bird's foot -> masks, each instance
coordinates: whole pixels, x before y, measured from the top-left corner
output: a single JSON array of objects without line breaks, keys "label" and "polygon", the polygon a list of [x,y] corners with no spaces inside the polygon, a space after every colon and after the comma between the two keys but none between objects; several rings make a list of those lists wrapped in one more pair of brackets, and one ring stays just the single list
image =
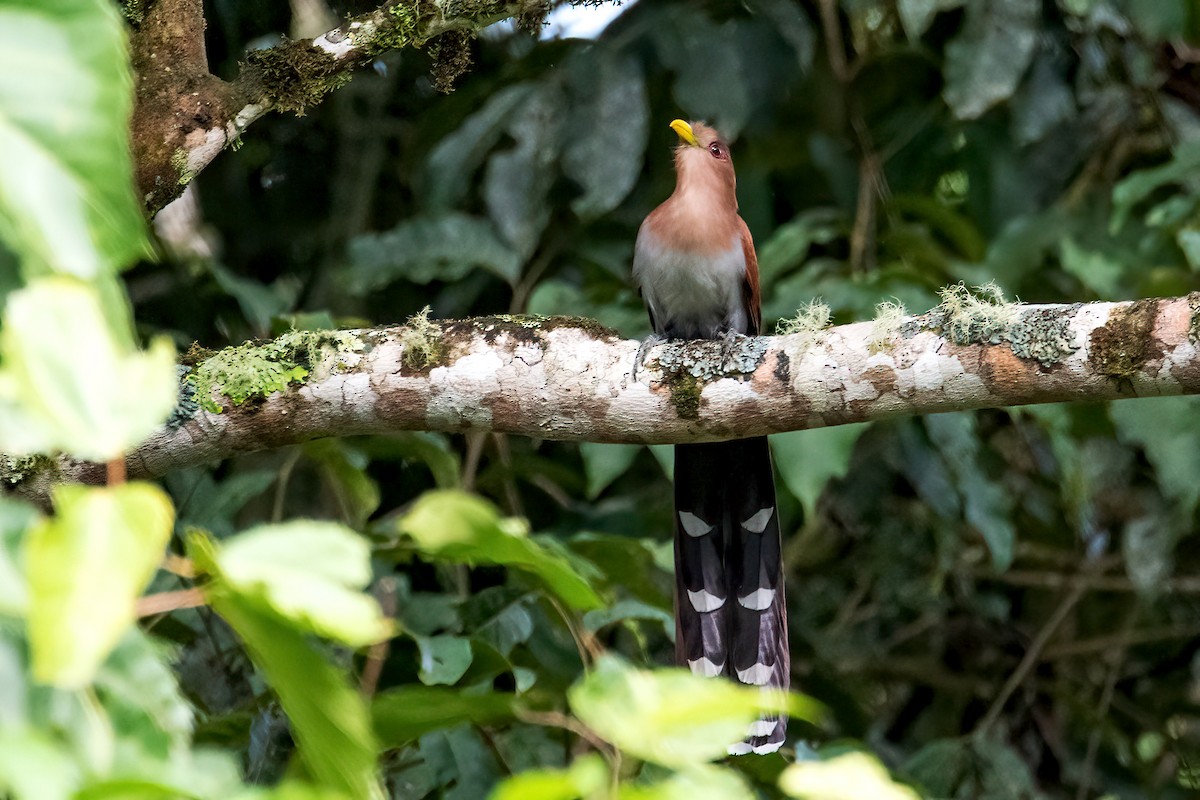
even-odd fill
[{"label": "bird's foot", "polygon": [[636,383],[638,370],[644,363],[645,358],[650,348],[654,347],[667,341],[667,337],[661,334],[656,333],[652,333],[642,341],[637,351],[631,373],[631,380]]},{"label": "bird's foot", "polygon": [[727,371],[730,359],[741,339],[746,338],[744,335],[733,329],[729,329],[724,333],[720,350],[720,368],[723,372]]}]

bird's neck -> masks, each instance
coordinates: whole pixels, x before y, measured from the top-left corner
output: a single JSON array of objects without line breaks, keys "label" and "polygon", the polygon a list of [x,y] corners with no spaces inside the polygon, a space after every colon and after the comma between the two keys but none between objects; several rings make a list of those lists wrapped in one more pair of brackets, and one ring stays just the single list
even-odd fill
[{"label": "bird's neck", "polygon": [[681,211],[710,219],[723,215],[737,215],[738,205],[736,194],[736,185],[732,178],[715,170],[700,168],[684,159],[678,159],[676,167],[676,185],[671,200]]}]

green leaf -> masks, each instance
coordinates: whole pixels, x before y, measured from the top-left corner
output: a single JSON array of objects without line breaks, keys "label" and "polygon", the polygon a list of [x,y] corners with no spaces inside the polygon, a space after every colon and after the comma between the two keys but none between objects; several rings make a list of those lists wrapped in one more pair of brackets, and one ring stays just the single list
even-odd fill
[{"label": "green leaf", "polygon": [[732,769],[708,764],[694,764],[681,769],[666,780],[652,785],[625,785],[620,788],[619,800],[694,800],[707,797],[718,798],[722,800],[754,800],[759,796],[749,788],[743,778]]},{"label": "green leaf", "polygon": [[63,745],[53,740],[43,731],[0,727],[0,796],[8,797],[10,792],[13,800],[67,800],[73,796],[82,779],[79,767]]},{"label": "green leaf", "polygon": [[[504,239],[522,261],[528,258],[537,247],[541,234],[549,220],[551,207],[546,196],[554,179],[553,165],[558,156],[559,130],[564,115],[564,100],[557,82],[546,82],[534,92],[509,120],[507,132],[515,142],[515,146],[508,150],[495,153],[489,159],[484,177],[483,194],[489,215]],[[517,282],[514,275],[509,283]]]},{"label": "green leaf", "polygon": [[587,498],[593,501],[607,487],[630,468],[642,448],[640,445],[581,442],[579,446],[587,482]]},{"label": "green leaf", "polygon": [[370,551],[366,540],[343,526],[327,522],[298,520],[281,524],[258,526],[223,542],[215,551],[214,556],[224,583],[245,595],[260,596],[276,612],[308,631],[357,647],[380,641],[390,636],[391,628],[375,599],[359,591],[371,581]]},{"label": "green leaf", "polygon": [[33,528],[25,543],[25,565],[30,597],[28,621],[33,673],[38,681],[72,689],[88,683],[97,669],[135,618],[135,601],[156,570],[173,528],[173,508],[167,495],[156,486],[146,483],[130,483],[108,488],[89,488],[77,485],[60,485],[53,492],[56,515]]},{"label": "green leaf", "polygon": [[453,727],[460,724],[489,724],[511,719],[515,712],[515,699],[514,695],[491,692],[480,694],[470,694],[442,687],[406,685],[380,693],[372,702],[372,715],[376,733],[385,748],[396,748],[413,741],[430,731]]},{"label": "green leaf", "polygon": [[967,522],[981,533],[991,555],[994,568],[1003,571],[1011,564],[1015,548],[1016,532],[1012,520],[1012,498],[1001,485],[990,479],[979,462],[981,445],[978,434],[976,417],[968,412],[929,415],[924,420],[931,439],[941,452],[950,468],[963,499],[964,515]]},{"label": "green leaf", "polygon": [[1142,447],[1154,468],[1163,494],[1177,504],[1182,518],[1189,518],[1200,499],[1200,484],[1196,481],[1200,472],[1200,398],[1182,396],[1141,398],[1134,402],[1117,402],[1110,405],[1109,414],[1121,442]]},{"label": "green leaf", "polygon": [[603,601],[568,559],[531,539],[523,522],[515,519],[502,519],[494,507],[479,497],[454,490],[439,490],[423,494],[397,523],[398,530],[412,537],[423,554],[434,558],[472,564],[497,564],[520,568],[536,574],[556,594],[574,608],[585,610],[602,607]]},{"label": "green leaf", "polygon": [[1110,231],[1115,233],[1120,230],[1136,206],[1162,186],[1180,183],[1192,179],[1200,167],[1200,139],[1193,139],[1179,145],[1170,161],[1158,166],[1133,172],[1123,179],[1114,187],[1112,196],[1113,208]]},{"label": "green leaf", "polygon": [[965,0],[898,0],[897,8],[906,36],[911,40],[917,40],[923,35],[939,12],[950,10],[962,6]]},{"label": "green leaf", "polygon": [[921,800],[921,796],[909,786],[894,781],[880,762],[873,756],[860,752],[849,752],[821,761],[806,761],[792,764],[784,770],[779,781],[780,788],[790,797],[806,800],[857,800],[870,797],[874,800]]},{"label": "green leaf", "polygon": [[422,683],[427,685],[454,684],[464,675],[472,660],[472,651],[470,641],[461,637],[450,635],[440,635],[431,637],[414,636],[420,651],[420,664],[419,677]]},{"label": "green leaf", "polygon": [[857,440],[866,430],[867,424],[859,423],[778,434],[771,437],[771,449],[782,480],[792,494],[801,501],[807,518],[814,518],[819,498],[829,480],[845,475]]},{"label": "green leaf", "polygon": [[495,228],[488,220],[456,212],[434,216],[415,216],[407,219],[388,232],[359,235],[350,241],[348,279],[353,293],[366,293],[397,280],[425,284],[434,280],[453,281],[461,279],[476,267],[485,268],[512,285],[519,278],[522,262],[517,253],[497,235]]},{"label": "green leaf", "polygon": [[490,95],[479,110],[466,119],[454,132],[442,138],[430,154],[425,166],[423,183],[427,188],[427,199],[435,209],[447,210],[457,206],[470,187],[472,173],[482,164],[488,153],[504,134],[509,118],[535,88],[533,83],[519,83],[499,89]]},{"label": "green leaf", "polygon": [[303,446],[305,455],[319,465],[323,475],[337,498],[337,506],[348,523],[357,529],[361,529],[380,504],[380,492],[378,484],[370,477],[368,470],[370,459],[359,449],[342,439],[328,438],[307,443]]},{"label": "green leaf", "polygon": [[807,210],[779,226],[758,250],[760,277],[764,285],[772,285],[777,279],[801,266],[804,262],[814,244],[827,244],[845,235],[847,226],[843,213],[838,209],[820,207]]},{"label": "green leaf", "polygon": [[590,611],[584,615],[583,621],[588,630],[595,632],[611,624],[633,619],[660,622],[669,638],[674,639],[675,631],[675,623],[673,615],[670,610],[657,607],[641,601],[632,599],[624,599],[608,608]]},{"label": "green leaf", "polygon": [[565,176],[577,182],[585,191],[572,201],[572,210],[583,219],[592,219],[611,211],[626,197],[641,175],[648,130],[648,111],[643,71],[640,62],[630,55],[607,48],[598,48],[586,52],[572,64],[571,79],[575,95],[583,99],[584,106],[575,113],[563,154],[562,167]]},{"label": "green leaf", "polygon": [[1072,237],[1068,237],[1062,240],[1060,252],[1060,260],[1064,270],[1078,279],[1082,285],[1096,293],[1099,298],[1118,298],[1121,288],[1121,280],[1125,272],[1124,265],[1101,252],[1085,250],[1077,245]]},{"label": "green leaf", "polygon": [[149,251],[145,223],[134,193],[128,127],[133,97],[133,83],[126,50],[124,26],[116,6],[106,0],[3,0],[0,4],[0,30],[21,31],[0,52],[0,235],[21,257],[29,274],[52,269],[86,278],[124,267]]},{"label": "green leaf", "polygon": [[86,460],[105,461],[131,450],[163,423],[177,402],[178,386],[174,348],[166,338],[156,339],[145,353],[136,352],[105,316],[98,292],[92,287],[67,277],[42,278],[9,295],[0,342],[0,449],[9,453],[62,450]]},{"label": "green leaf", "polygon": [[608,771],[602,758],[594,753],[576,759],[569,769],[561,770],[530,770],[514,776],[497,785],[487,800],[574,800],[592,797],[608,784]]},{"label": "green leaf", "polygon": [[39,521],[39,515],[30,505],[0,495],[0,615],[23,616],[28,605],[28,592],[19,559],[19,545],[26,531]]},{"label": "green leaf", "polygon": [[727,746],[741,739],[752,721],[762,712],[781,711],[806,719],[814,719],[818,712],[814,703],[798,696],[738,685],[730,681],[708,679],[681,669],[639,670],[612,656],[599,658],[593,670],[567,692],[572,711],[594,731],[623,750],[645,760],[677,768],[726,756]]},{"label": "green leaf", "polygon": [[208,594],[213,607],[233,628],[245,644],[252,659],[262,671],[287,715],[300,753],[313,777],[321,784],[344,793],[349,797],[379,800],[384,796],[375,776],[376,743],[370,727],[368,712],[362,696],[348,684],[345,672],[332,666],[309,642],[302,631],[254,598],[243,594],[225,582],[218,572]]},{"label": "green leaf", "polygon": [[983,0],[968,0],[966,24],[962,32],[946,46],[944,98],[959,119],[974,119],[1012,95],[1035,53],[1041,10],[1040,0],[1010,0],[1000,3]]},{"label": "green leaf", "polygon": [[193,710],[182,694],[169,660],[170,652],[136,628],[131,628],[95,675],[94,686],[104,699],[106,708],[114,713],[126,741],[139,737],[143,748],[148,751],[189,748],[193,726]]}]

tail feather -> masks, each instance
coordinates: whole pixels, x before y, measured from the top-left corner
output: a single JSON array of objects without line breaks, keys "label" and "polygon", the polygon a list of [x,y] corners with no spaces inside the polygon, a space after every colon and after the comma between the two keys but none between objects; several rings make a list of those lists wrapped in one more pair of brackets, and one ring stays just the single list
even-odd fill
[{"label": "tail feather", "polygon": [[[766,438],[761,438],[676,447],[676,575],[677,661],[701,675],[722,675],[744,684],[786,690],[791,682],[778,518],[770,456]],[[766,716],[752,724],[745,741],[731,746],[731,754],[772,752],[782,744],[786,733],[786,717]]]}]

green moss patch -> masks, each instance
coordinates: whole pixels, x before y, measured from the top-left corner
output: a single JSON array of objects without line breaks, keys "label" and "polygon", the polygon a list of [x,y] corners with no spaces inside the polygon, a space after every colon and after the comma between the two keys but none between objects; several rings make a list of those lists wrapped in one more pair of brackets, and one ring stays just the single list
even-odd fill
[{"label": "green moss patch", "polygon": [[1008,343],[1015,356],[1035,360],[1045,369],[1060,362],[1077,350],[1069,325],[1070,310],[1029,308],[1018,302],[1008,302],[1000,288],[993,282],[971,289],[960,283],[943,289],[938,293],[943,302],[928,315],[931,326],[958,345]]},{"label": "green moss patch", "polygon": [[1093,331],[1090,336],[1089,362],[1095,372],[1120,380],[1127,380],[1137,373],[1146,362],[1161,356],[1162,350],[1153,336],[1153,326],[1157,316],[1158,300],[1143,300],[1134,302],[1111,313],[1108,321],[1104,326]]},{"label": "green moss patch", "polygon": [[671,401],[679,417],[683,419],[699,419],[701,385],[697,378],[689,373],[679,373],[673,375],[668,379]]},{"label": "green moss patch", "polygon": [[291,383],[302,383],[327,353],[349,353],[363,349],[364,345],[355,334],[343,331],[291,331],[270,342],[262,343],[249,342],[220,351],[198,364],[187,376],[195,391],[195,396],[202,408],[213,413],[221,413],[225,408],[213,399],[214,393],[225,395],[235,405],[241,405],[252,398],[261,397],[286,389]]}]

